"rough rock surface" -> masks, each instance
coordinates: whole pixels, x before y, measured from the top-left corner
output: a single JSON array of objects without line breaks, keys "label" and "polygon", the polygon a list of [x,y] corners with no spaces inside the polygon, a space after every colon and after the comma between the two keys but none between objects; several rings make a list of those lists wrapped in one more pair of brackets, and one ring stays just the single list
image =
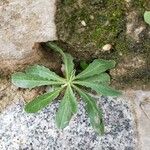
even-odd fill
[{"label": "rough rock surface", "polygon": [[28,63],[32,62],[36,59],[39,59],[39,56],[35,53],[37,53],[36,49],[32,49],[33,47],[36,42],[45,42],[51,40],[56,40],[56,30],[54,22],[55,8],[55,0],[21,0],[0,0],[0,68],[4,68],[6,66],[10,67],[8,68],[14,67],[19,61],[21,65],[22,63],[23,65],[24,61]]},{"label": "rough rock surface", "polygon": [[81,101],[79,104],[79,109],[77,115],[73,117],[72,121],[71,121],[69,126],[62,131],[57,129],[55,123],[55,114],[57,110],[59,102],[56,102],[42,111],[36,114],[29,114],[25,113],[23,109],[24,105],[22,101],[20,101],[10,106],[4,111],[0,115],[0,149],[3,150],[13,149],[15,150],[24,149],[31,150],[29,149],[40,150],[93,150],[135,150],[136,137],[135,135],[134,120],[131,109],[128,103],[122,98],[98,97],[97,99],[97,103],[102,106],[104,113],[106,127],[105,135],[101,137],[96,134],[90,126],[89,121],[84,109],[84,105]]},{"label": "rough rock surface", "polygon": [[139,150],[149,150],[150,148],[150,127],[149,129],[150,125],[150,91],[145,92],[141,91],[137,91],[136,93],[135,91],[134,102],[135,104],[134,105],[136,112],[137,123],[137,127],[139,135],[138,144]]}]

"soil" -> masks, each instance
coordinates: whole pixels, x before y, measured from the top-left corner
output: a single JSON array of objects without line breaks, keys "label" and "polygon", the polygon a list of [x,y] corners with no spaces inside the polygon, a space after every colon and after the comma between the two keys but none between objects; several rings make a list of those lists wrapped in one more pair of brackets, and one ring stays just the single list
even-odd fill
[{"label": "soil", "polygon": [[[5,109],[8,105],[10,105],[16,101],[14,100],[24,100],[27,102],[31,101],[32,100],[39,95],[45,91],[45,87],[36,88],[31,90],[27,89],[21,89],[14,86],[11,82],[11,75],[13,72],[20,71],[24,71],[25,68],[30,65],[35,64],[43,65],[49,68],[54,71],[58,74],[61,74],[61,69],[60,71],[61,65],[61,60],[57,54],[53,52],[48,49],[44,48],[41,45],[43,44],[36,43],[34,48],[38,49],[37,50],[37,53],[29,58],[22,60],[16,64],[16,62],[9,61],[9,60],[4,63],[6,64],[0,64],[3,66],[1,70],[0,68],[0,112]],[[14,63],[15,65],[12,64]],[[17,64],[17,68],[16,66]]]}]

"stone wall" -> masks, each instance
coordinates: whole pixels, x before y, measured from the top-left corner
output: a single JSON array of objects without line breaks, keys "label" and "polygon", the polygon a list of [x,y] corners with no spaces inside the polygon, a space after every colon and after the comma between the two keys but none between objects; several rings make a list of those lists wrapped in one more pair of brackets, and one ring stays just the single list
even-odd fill
[{"label": "stone wall", "polygon": [[55,0],[21,0],[0,0],[0,69],[4,69],[13,70],[19,65],[30,63],[31,63],[40,59],[40,55],[36,48],[33,48],[34,44],[38,42],[45,42],[51,40],[56,40],[56,30],[54,22],[55,8]]}]

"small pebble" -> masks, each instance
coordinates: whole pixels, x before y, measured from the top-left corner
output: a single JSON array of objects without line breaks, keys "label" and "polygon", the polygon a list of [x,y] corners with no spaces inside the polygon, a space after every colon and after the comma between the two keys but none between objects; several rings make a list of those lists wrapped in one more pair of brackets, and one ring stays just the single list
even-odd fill
[{"label": "small pebble", "polygon": [[123,55],[120,51],[119,55],[122,56]]},{"label": "small pebble", "polygon": [[94,20],[94,16],[92,15],[90,15],[90,19],[93,20]]},{"label": "small pebble", "polygon": [[102,47],[102,51],[110,51],[112,49],[112,45],[111,44],[107,44]]},{"label": "small pebble", "polygon": [[82,19],[81,24],[84,26],[86,26],[86,22],[83,20]]}]

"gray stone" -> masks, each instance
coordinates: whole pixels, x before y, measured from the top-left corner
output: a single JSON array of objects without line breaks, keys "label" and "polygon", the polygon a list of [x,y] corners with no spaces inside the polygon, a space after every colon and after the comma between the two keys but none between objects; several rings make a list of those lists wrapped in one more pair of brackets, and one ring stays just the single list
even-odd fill
[{"label": "gray stone", "polygon": [[55,0],[22,0],[0,0],[0,60],[1,68],[7,65],[10,67],[16,64],[21,60],[28,61],[30,57],[34,60],[33,55],[37,55],[35,49],[32,49],[35,43],[38,42],[45,42],[51,40],[56,40],[56,29],[54,21],[55,9],[56,9],[55,4]]},{"label": "gray stone", "polygon": [[96,150],[125,150],[129,149],[131,150],[135,150],[135,142],[136,138],[134,128],[134,121],[133,117],[132,112],[128,103],[122,98],[98,97],[96,98],[99,108],[101,104],[104,112],[105,124],[105,135],[101,136],[97,135],[90,126],[90,122],[84,109],[84,103],[80,101],[78,112],[72,119],[68,127],[67,127],[62,131],[57,129],[55,123],[55,114],[57,110],[59,102],[55,102],[50,106],[49,106],[42,111],[36,114],[28,114],[23,111],[24,103],[20,101],[6,108],[0,115],[0,149],[3,150],[13,150],[25,149],[29,150],[33,149],[38,150]]},{"label": "gray stone", "polygon": [[141,91],[138,91],[134,92],[134,98],[131,99],[134,101],[135,113],[135,117],[137,125],[138,135],[138,144],[139,150],[149,150],[150,148],[150,91],[144,91],[146,92]]}]

